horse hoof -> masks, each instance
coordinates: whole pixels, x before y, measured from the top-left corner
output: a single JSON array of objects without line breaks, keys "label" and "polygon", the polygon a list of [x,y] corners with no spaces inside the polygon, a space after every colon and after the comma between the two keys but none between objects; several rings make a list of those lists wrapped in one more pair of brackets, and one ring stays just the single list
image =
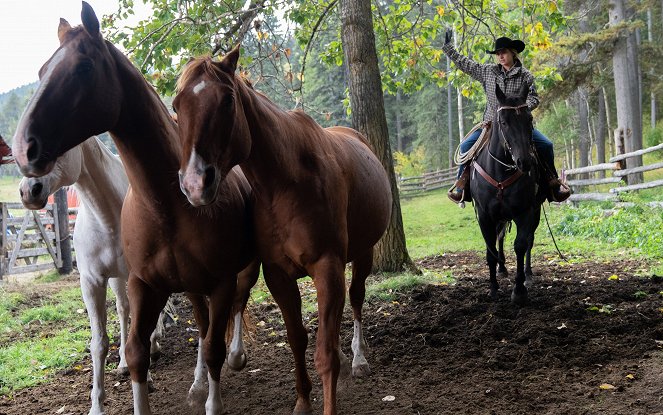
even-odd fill
[{"label": "horse hoof", "polygon": [[160,350],[150,354],[150,364],[151,366],[155,364],[160,358],[162,356],[162,352]]},{"label": "horse hoof", "polygon": [[231,353],[228,357],[228,367],[234,371],[241,371],[246,367],[247,363],[247,357],[245,353],[239,353],[235,354]]},{"label": "horse hoof", "polygon": [[530,288],[532,287],[533,283],[533,274],[529,273],[530,274],[526,274],[526,279],[524,283],[525,287],[529,289]]},{"label": "horse hoof", "polygon": [[519,306],[523,306],[527,303],[528,299],[527,290],[525,287],[524,290],[517,290],[522,292],[517,292],[514,288],[514,290],[511,295],[511,302],[516,305]]},{"label": "horse hoof", "polygon": [[198,384],[193,384],[189,390],[187,398],[187,403],[189,407],[195,410],[198,409],[204,409],[205,403],[207,399],[208,393],[208,386],[206,382],[202,382]]},{"label": "horse hoof", "polygon": [[129,372],[128,366],[121,366],[123,367],[118,366],[118,367],[116,370],[117,374],[123,377],[126,377],[130,375],[130,370]]},{"label": "horse hoof", "polygon": [[358,365],[353,364],[352,371],[352,376],[356,378],[362,378],[366,377],[370,375],[370,368],[367,362],[363,364],[356,364]]},{"label": "horse hoof", "polygon": [[507,270],[506,269],[504,270],[499,270],[497,273],[497,277],[502,278],[508,278],[509,274]]},{"label": "horse hoof", "polygon": [[156,391],[156,388],[153,381],[154,380],[148,379],[148,383],[147,381],[148,387],[148,393],[152,393]]},{"label": "horse hoof", "polygon": [[498,290],[496,289],[491,289],[489,295],[491,299],[491,300],[496,301],[498,300]]}]

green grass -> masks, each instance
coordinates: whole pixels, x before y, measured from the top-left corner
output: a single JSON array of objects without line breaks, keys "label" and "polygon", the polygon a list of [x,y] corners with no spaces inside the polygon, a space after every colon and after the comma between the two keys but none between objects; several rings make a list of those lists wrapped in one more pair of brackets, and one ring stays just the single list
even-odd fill
[{"label": "green grass", "polygon": [[378,299],[384,301],[391,301],[398,297],[398,294],[411,289],[417,286],[427,284],[443,285],[452,283],[456,280],[449,274],[444,274],[437,272],[423,270],[422,274],[403,273],[405,274],[395,274],[383,279],[376,283],[369,283],[367,287],[366,296],[367,299]]},{"label": "green grass", "polygon": [[0,202],[20,202],[20,196],[18,190],[18,185],[21,179],[20,177],[0,176]]}]

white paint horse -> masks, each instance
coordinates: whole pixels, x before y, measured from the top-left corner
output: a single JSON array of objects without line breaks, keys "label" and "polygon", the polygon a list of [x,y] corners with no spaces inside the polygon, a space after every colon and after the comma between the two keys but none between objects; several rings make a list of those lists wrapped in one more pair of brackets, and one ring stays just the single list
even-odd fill
[{"label": "white paint horse", "polygon": [[[108,284],[116,295],[116,304],[120,325],[120,343],[118,372],[124,375],[128,374],[125,352],[129,314],[127,287],[128,272],[122,249],[120,230],[120,214],[123,202],[129,186],[127,177],[120,159],[113,154],[94,136],[72,149],[58,159],[52,172],[40,178],[23,178],[19,185],[21,199],[25,207],[31,209],[40,209],[44,207],[49,196],[62,187],[73,185],[81,201],[77,217],[73,238],[83,297],[89,316],[92,336],[90,348],[93,365],[93,379],[90,415],[104,414],[105,391],[104,386],[104,368],[109,346],[107,331],[106,291]],[[241,307],[235,316],[234,338],[232,342],[228,364],[233,370],[241,370],[246,364],[246,356],[244,351],[241,318],[251,288],[256,281],[247,279],[238,281],[237,306]],[[199,351],[194,383],[191,388],[192,393],[199,395],[207,392],[207,369]],[[151,337],[151,355],[156,356],[160,353],[159,340],[163,333],[162,317]],[[193,301],[201,301],[206,308],[204,297],[189,298]]]}]

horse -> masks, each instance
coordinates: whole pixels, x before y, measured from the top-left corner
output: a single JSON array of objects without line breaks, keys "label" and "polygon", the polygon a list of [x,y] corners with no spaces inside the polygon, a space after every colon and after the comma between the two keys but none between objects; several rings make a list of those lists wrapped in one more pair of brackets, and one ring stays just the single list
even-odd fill
[{"label": "horse", "polygon": [[254,191],[255,204],[254,213],[256,241],[266,283],[282,312],[295,362],[297,399],[294,414],[312,414],[310,398],[311,384],[305,365],[307,334],[302,322],[301,299],[296,280],[307,275],[312,277],[317,293],[319,317],[315,355],[315,364],[323,385],[325,415],[336,414],[336,386],[343,357],[340,348],[339,333],[345,298],[345,264],[352,261],[352,279],[349,290],[354,319],[352,372],[354,376],[366,376],[370,371],[365,355],[367,346],[362,331],[362,309],[365,293],[365,281],[372,269],[373,248],[385,231],[391,214],[392,196],[386,171],[363,136],[355,130],[344,127],[323,128],[302,111],[283,111],[235,73],[239,54],[239,45],[218,62],[204,57],[190,61],[179,78],[173,108],[177,114],[183,153],[180,175],[181,188],[193,206],[205,206],[216,201],[217,188],[234,166],[240,165]]},{"label": "horse", "polygon": [[[73,235],[73,244],[75,248],[83,298],[89,316],[92,338],[90,345],[93,373],[90,414],[104,414],[105,391],[104,386],[104,369],[109,347],[107,331],[106,288],[110,286],[115,295],[120,328],[120,339],[118,372],[122,375],[128,375],[125,353],[129,315],[129,303],[126,287],[128,272],[123,255],[119,232],[121,207],[129,186],[122,162],[115,156],[96,137],[92,137],[68,151],[58,159],[50,173],[39,178],[23,178],[19,184],[19,191],[22,203],[28,209],[42,209],[48,201],[48,197],[64,186],[73,186],[81,200]],[[151,337],[150,353],[153,360],[160,354],[159,340],[163,334],[162,314]]]},{"label": "horse", "polygon": [[40,69],[40,83],[22,116],[14,136],[13,155],[24,176],[38,177],[49,173],[60,156],[92,135],[108,130],[118,149],[130,184],[121,212],[122,247],[129,271],[128,291],[132,320],[125,351],[132,382],[135,415],[151,414],[148,395],[149,340],[159,315],[171,293],[186,292],[194,294],[194,315],[200,331],[199,354],[206,361],[208,386],[205,394],[204,366],[195,368],[196,377],[187,397],[194,406],[207,394],[204,405],[207,415],[224,413],[219,387],[220,370],[225,358],[226,345],[224,334],[233,309],[236,288],[248,297],[248,289],[242,287],[245,283],[251,287],[258,278],[259,264],[256,259],[251,218],[252,207],[250,187],[240,168],[232,169],[220,186],[217,203],[198,210],[189,205],[180,190],[177,174],[181,152],[176,124],[155,91],[125,56],[101,35],[98,18],[90,5],[83,1],[81,15],[83,24],[73,28],[62,18],[58,27],[59,47]]},{"label": "horse", "polygon": [[[489,143],[477,156],[471,165],[471,173],[470,188],[478,221],[486,246],[486,258],[490,275],[490,296],[497,300],[499,285],[496,278],[499,270],[500,276],[508,276],[504,255],[504,238],[509,222],[514,221],[517,227],[517,233],[514,244],[517,261],[515,284],[512,291],[511,300],[514,304],[522,305],[527,302],[527,288],[532,284],[531,251],[534,241],[534,235],[539,223],[542,204],[546,196],[539,188],[539,169],[536,160],[532,138],[533,125],[531,113],[526,103],[528,92],[528,85],[523,86],[518,95],[506,96],[497,85],[495,91],[499,105],[495,115]],[[499,244],[499,251],[495,245],[497,240]]]}]

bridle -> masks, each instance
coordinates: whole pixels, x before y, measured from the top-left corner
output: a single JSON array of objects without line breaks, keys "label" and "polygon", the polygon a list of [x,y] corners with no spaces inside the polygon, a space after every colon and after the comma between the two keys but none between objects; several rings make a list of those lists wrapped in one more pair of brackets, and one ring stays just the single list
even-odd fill
[{"label": "bridle", "polygon": [[[507,164],[498,159],[487,149],[489,156],[509,170],[516,170],[515,173],[502,182],[498,182],[493,178],[478,164],[476,160],[473,162],[476,171],[490,184],[494,187],[498,189],[497,198],[501,201],[503,197],[503,190],[518,180],[524,173],[514,164]],[[497,125],[498,133],[502,141],[504,146],[512,157],[513,158],[512,150],[501,127],[501,124],[499,119],[500,111],[505,110],[515,110],[518,115],[522,109],[529,106],[526,104],[516,106],[502,106],[497,109]]]}]

